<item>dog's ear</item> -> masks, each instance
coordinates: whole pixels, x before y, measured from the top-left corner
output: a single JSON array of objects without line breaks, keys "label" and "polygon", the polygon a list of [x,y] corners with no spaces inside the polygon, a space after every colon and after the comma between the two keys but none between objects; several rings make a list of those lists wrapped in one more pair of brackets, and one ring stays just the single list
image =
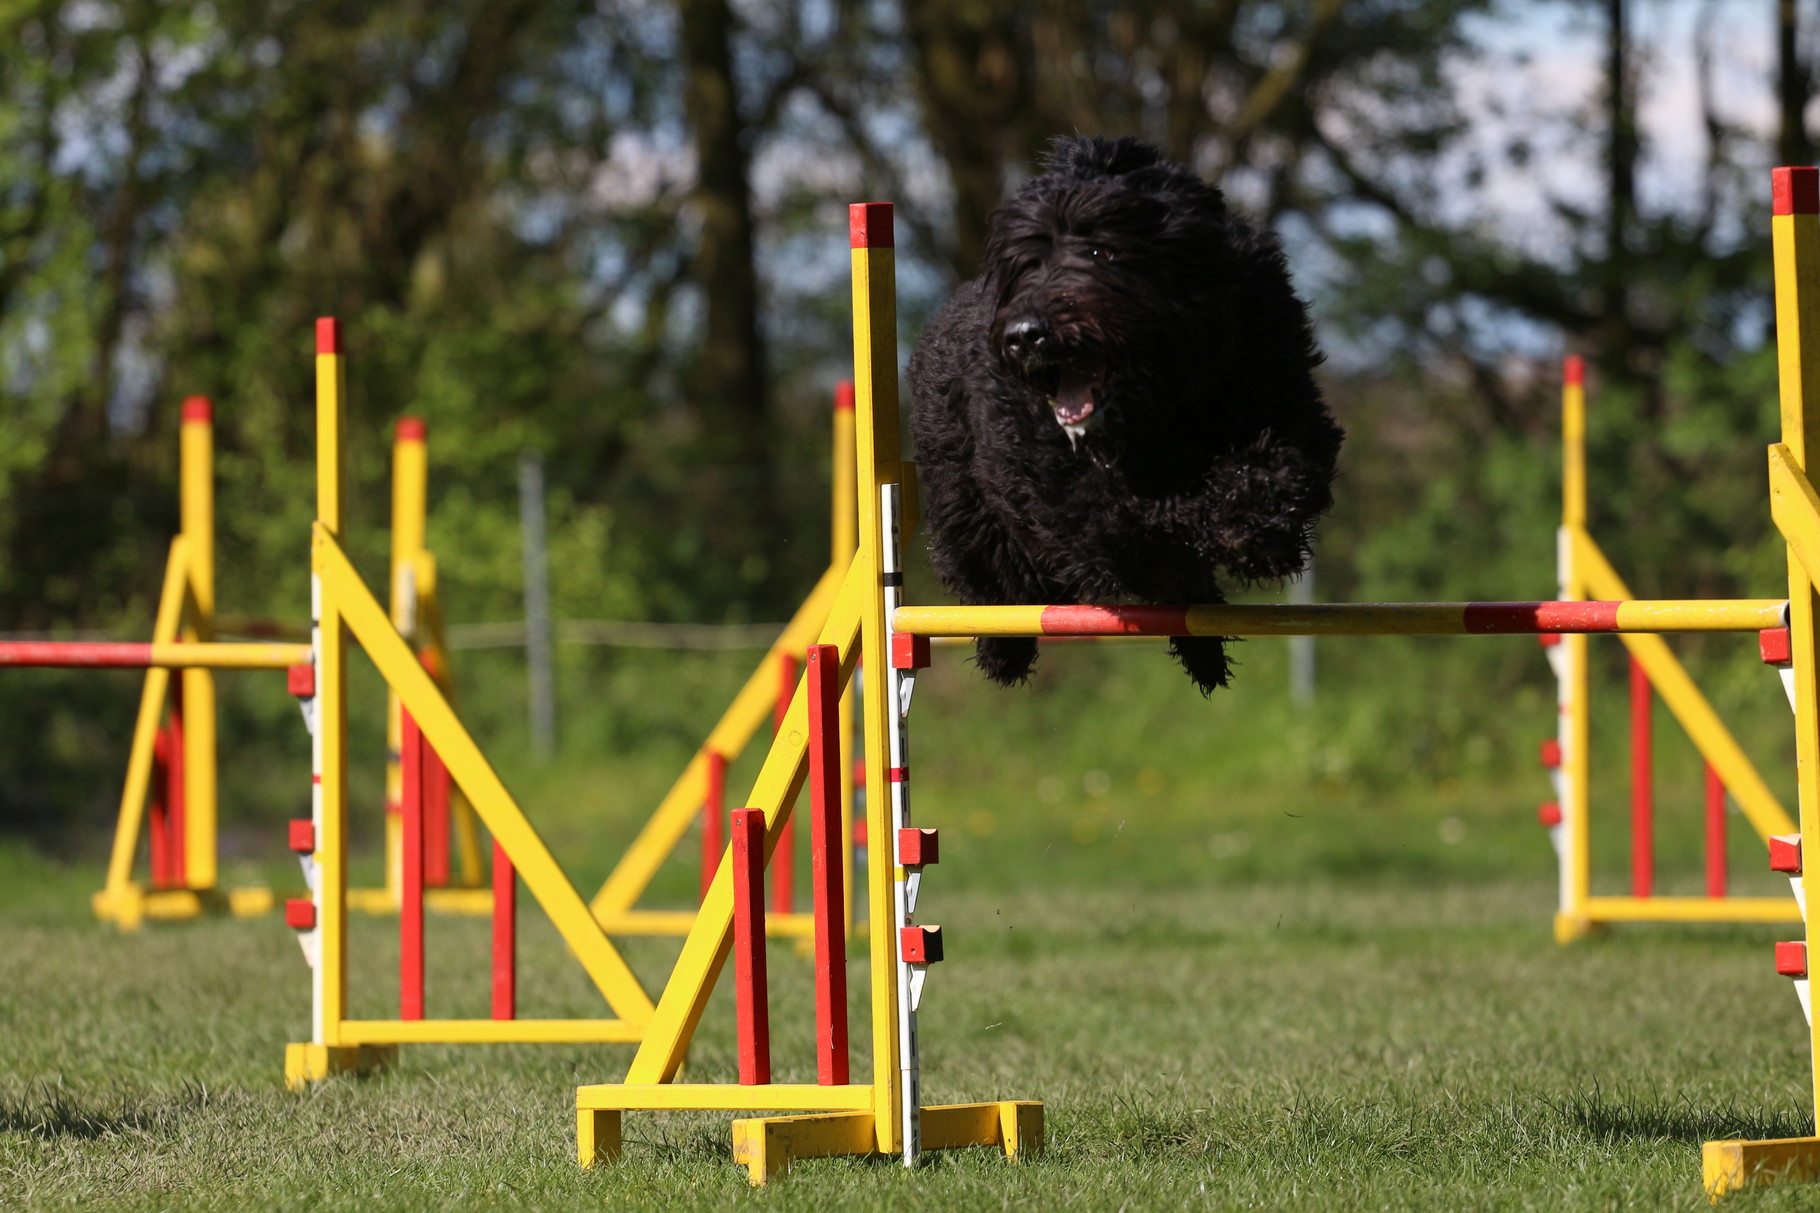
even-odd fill
[{"label": "dog's ear", "polygon": [[1110,141],[1102,137],[1058,136],[1053,139],[1043,159],[1044,170],[1080,178],[1119,176],[1156,165],[1163,159],[1156,147],[1129,136]]}]

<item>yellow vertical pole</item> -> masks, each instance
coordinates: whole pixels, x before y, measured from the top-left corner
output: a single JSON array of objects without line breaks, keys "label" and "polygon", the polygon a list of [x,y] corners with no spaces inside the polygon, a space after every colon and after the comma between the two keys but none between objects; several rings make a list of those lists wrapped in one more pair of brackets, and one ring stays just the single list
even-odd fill
[{"label": "yellow vertical pole", "polygon": [[[206,397],[195,396],[183,402],[180,431],[180,527],[185,540],[187,576],[194,609],[182,634],[186,641],[212,641],[214,634],[214,526],[212,405]],[[184,721],[184,868],[186,888],[211,891],[217,883],[217,759],[215,683],[211,669],[182,670]]]},{"label": "yellow vertical pole", "polygon": [[[1564,852],[1561,858],[1560,906],[1555,923],[1556,940],[1564,943],[1583,936],[1590,927],[1587,919],[1590,890],[1590,688],[1588,636],[1577,634],[1561,638],[1565,668],[1558,700],[1565,795],[1561,807],[1564,823]],[[1557,544],[1559,596],[1562,601],[1579,601],[1585,598],[1584,580],[1575,564],[1576,536],[1584,532],[1587,516],[1586,411],[1583,361],[1575,355],[1566,361],[1563,389],[1563,508]]]},{"label": "yellow vertical pole", "polygon": [[[390,618],[401,635],[416,648],[419,638],[419,596],[423,588],[416,583],[417,559],[424,549],[427,484],[426,426],[420,418],[408,417],[398,420],[393,436],[390,579]],[[388,685],[386,782],[385,786],[386,890],[394,906],[399,902],[402,876],[402,820],[399,811],[402,793],[402,717],[397,692]]]},{"label": "yellow vertical pole", "polygon": [[889,764],[887,729],[896,726],[887,692],[883,582],[884,558],[880,503],[880,485],[899,482],[900,466],[892,205],[877,203],[850,206],[850,225],[856,402],[856,502],[860,559],[872,579],[870,599],[861,620],[861,652],[866,664],[863,691],[864,756],[867,770],[868,890],[872,1028],[873,1098],[876,1146],[879,1153],[898,1154],[902,1146],[898,1038],[898,938],[890,928],[894,920],[895,883],[905,877],[896,865],[891,826],[891,799],[884,785]]},{"label": "yellow vertical pole", "polygon": [[[1773,241],[1782,440],[1799,468],[1811,478],[1815,471],[1806,459],[1810,451],[1820,451],[1820,408],[1811,416],[1806,408],[1807,381],[1812,376],[1820,390],[1820,170],[1810,167],[1789,167],[1773,170]],[[1820,615],[1816,611],[1815,587],[1791,546],[1788,556],[1791,655],[1795,677],[1797,768],[1800,831],[1804,840],[1820,839],[1820,704],[1817,700],[1815,661],[1820,648]],[[1813,1068],[1815,1108],[1820,1108],[1820,1037],[1810,1024],[1810,1062]],[[1816,905],[1817,864],[1807,864],[1801,877],[1806,905]],[[1815,955],[1812,925],[1804,927],[1809,956]]]},{"label": "yellow vertical pole", "polygon": [[[346,710],[347,636],[342,614],[333,596],[323,593],[322,553],[312,550],[313,647],[317,673],[317,707],[314,738],[313,811],[317,851],[316,901],[319,948],[313,976],[313,1042],[325,1046],[340,1046],[342,1021],[346,1018],[347,830]],[[338,541],[342,535],[344,492],[342,448],[345,418],[345,366],[338,320],[320,317],[316,325],[317,451],[317,520],[322,530]]]},{"label": "yellow vertical pole", "polygon": [[[854,384],[844,380],[836,387],[833,434],[831,565],[838,570],[852,562],[857,545]],[[841,849],[843,869],[843,911],[849,940],[854,937],[854,817],[856,800],[853,776],[853,694],[850,682],[842,691],[839,707],[839,758],[841,773]]]}]

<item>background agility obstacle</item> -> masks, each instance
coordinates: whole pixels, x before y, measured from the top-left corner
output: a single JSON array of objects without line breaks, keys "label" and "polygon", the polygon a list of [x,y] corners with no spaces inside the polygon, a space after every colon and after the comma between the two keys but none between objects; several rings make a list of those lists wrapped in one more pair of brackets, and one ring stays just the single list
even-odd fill
[{"label": "background agility obstacle", "polygon": [[[1559,859],[1559,902],[1555,920],[1556,938],[1564,944],[1612,922],[1799,922],[1800,908],[1788,897],[1727,897],[1726,798],[1730,795],[1761,840],[1795,831],[1794,822],[1687,672],[1659,635],[1622,635],[1629,659],[1631,893],[1627,896],[1592,895],[1590,647],[1585,636],[1542,637],[1557,684],[1558,735],[1542,744],[1541,758],[1554,783],[1555,796],[1538,811]],[[1653,702],[1659,694],[1704,759],[1704,807],[1705,897],[1667,897],[1655,895]],[[1563,505],[1557,547],[1560,598],[1630,597],[1630,592],[1588,530],[1585,369],[1580,358],[1565,360],[1562,395]],[[1766,622],[1760,633],[1766,655],[1787,651],[1786,628],[1779,622]]]},{"label": "background agility obstacle", "polygon": [[[211,668],[181,668],[175,678],[149,661],[123,660],[126,666],[152,665],[143,687],[104,887],[91,898],[96,917],[130,930],[146,919],[186,918],[219,909],[241,917],[271,912],[279,895],[267,887],[217,889],[217,708]],[[179,468],[181,526],[171,545],[152,644],[210,641],[221,627],[215,608],[213,407],[205,397],[191,397],[182,405]],[[434,555],[426,548],[427,430],[420,418],[403,418],[396,425],[392,464],[392,610],[401,632],[412,640],[446,692],[450,686],[450,663],[436,588]],[[475,886],[482,880],[471,812],[458,794],[452,801],[432,757],[432,792],[428,810],[432,829],[430,897],[439,908],[488,909],[450,886],[449,838],[459,847],[458,885]],[[353,891],[355,907],[371,912],[392,913],[399,907],[400,833],[398,806],[399,765],[395,756],[387,767],[385,888]],[[11,662],[55,654],[72,664],[103,664],[103,654],[127,649],[86,645],[51,649],[13,646]],[[303,635],[302,625],[232,619],[231,631]],[[142,833],[147,840],[148,880],[132,878]],[[396,702],[389,713],[391,754],[399,751]]]}]

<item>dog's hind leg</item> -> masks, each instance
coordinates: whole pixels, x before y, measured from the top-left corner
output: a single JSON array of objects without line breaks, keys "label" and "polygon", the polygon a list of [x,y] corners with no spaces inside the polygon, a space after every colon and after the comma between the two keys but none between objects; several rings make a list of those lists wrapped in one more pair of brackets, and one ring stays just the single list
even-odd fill
[{"label": "dog's hind leg", "polygon": [[1227,686],[1230,673],[1230,662],[1225,646],[1229,638],[1197,636],[1177,636],[1171,638],[1169,651],[1180,663],[1204,695],[1210,695],[1213,690]]}]

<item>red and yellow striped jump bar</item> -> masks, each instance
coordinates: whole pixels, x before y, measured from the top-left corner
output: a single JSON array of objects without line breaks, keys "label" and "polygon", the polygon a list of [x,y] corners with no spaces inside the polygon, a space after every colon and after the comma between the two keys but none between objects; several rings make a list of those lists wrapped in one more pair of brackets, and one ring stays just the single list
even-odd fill
[{"label": "red and yellow striped jump bar", "polygon": [[1038,605],[898,607],[892,620],[898,632],[934,637],[1111,636],[1476,635],[1583,633],[1747,632],[1784,626],[1784,600],[1658,600],[1628,601],[1148,606]]},{"label": "red and yellow striped jump bar", "polygon": [[309,645],[282,644],[175,642],[168,643],[60,642],[0,642],[0,667],[113,668],[138,669],[151,668],[282,669],[312,661]]}]

